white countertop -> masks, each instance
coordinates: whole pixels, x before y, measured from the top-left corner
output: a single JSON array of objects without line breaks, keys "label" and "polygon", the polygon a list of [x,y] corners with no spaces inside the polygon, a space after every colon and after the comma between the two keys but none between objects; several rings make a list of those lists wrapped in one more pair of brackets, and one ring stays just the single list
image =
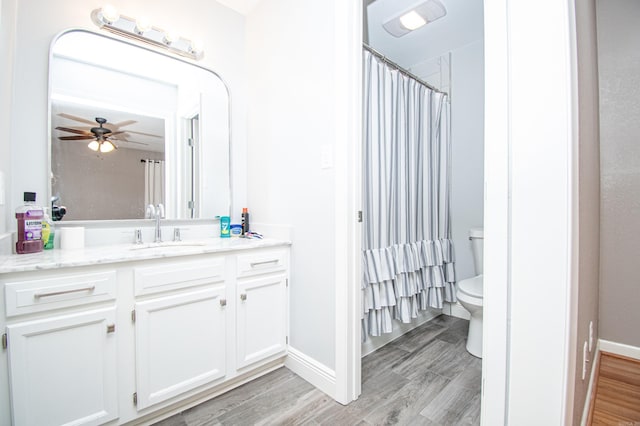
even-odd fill
[{"label": "white countertop", "polygon": [[0,256],[0,273],[9,273],[95,265],[181,256],[194,255],[210,253],[222,253],[261,248],[291,245],[290,241],[285,241],[273,239],[216,238],[199,240],[189,240],[180,242],[148,243],[139,245],[129,244],[123,244],[108,246],[100,246],[69,250],[56,249],[30,254],[14,254],[6,256]]}]

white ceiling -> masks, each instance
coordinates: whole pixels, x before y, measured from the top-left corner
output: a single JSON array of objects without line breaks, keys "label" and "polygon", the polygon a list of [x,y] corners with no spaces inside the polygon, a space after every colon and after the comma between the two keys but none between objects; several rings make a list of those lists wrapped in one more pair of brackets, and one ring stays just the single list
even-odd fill
[{"label": "white ceiling", "polygon": [[403,67],[408,68],[417,63],[427,59],[435,58],[465,45],[483,38],[483,0],[440,0],[447,10],[447,14],[443,17],[399,38],[394,37],[385,31],[382,24],[388,20],[411,9],[424,1],[418,0],[375,0],[368,7],[369,45]]},{"label": "white ceiling", "polygon": [[[403,67],[408,68],[424,60],[434,58],[483,38],[483,0],[440,0],[447,10],[447,15],[431,23],[400,38],[396,38],[387,33],[382,26],[388,19],[406,12],[425,0],[363,0],[364,3],[369,3],[368,10],[369,45]],[[248,14],[261,0],[216,0],[220,3],[244,15]]]},{"label": "white ceiling", "polygon": [[216,0],[221,4],[229,8],[234,10],[240,14],[247,15],[260,0]]}]

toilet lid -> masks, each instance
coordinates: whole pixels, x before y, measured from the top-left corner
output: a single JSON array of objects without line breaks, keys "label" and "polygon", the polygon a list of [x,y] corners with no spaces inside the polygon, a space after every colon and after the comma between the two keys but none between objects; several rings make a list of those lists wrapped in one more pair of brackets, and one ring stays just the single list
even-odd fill
[{"label": "toilet lid", "polygon": [[471,296],[481,298],[483,297],[483,274],[467,279],[463,280],[458,283],[458,290]]}]

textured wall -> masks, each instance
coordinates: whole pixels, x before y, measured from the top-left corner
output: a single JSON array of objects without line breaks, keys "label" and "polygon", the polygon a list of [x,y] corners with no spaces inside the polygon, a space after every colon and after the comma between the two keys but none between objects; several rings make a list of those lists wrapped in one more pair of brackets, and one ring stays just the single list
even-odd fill
[{"label": "textured wall", "polygon": [[600,87],[601,183],[601,273],[600,296],[600,338],[612,341],[640,347],[640,278],[640,264],[637,257],[640,252],[640,145],[640,72],[640,3],[636,0],[599,0],[597,5],[598,46]]}]

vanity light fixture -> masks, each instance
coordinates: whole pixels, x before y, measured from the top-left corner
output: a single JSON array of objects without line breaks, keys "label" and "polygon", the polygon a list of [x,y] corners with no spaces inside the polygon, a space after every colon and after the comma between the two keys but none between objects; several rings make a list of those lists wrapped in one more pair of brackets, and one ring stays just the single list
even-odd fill
[{"label": "vanity light fixture", "polygon": [[187,57],[192,59],[199,60],[203,57],[203,42],[196,40],[192,40],[182,37],[174,31],[169,31],[153,26],[147,18],[143,17],[136,19],[119,14],[116,8],[110,5],[105,5],[103,8],[92,10],[91,17],[96,26],[122,36],[142,41],[157,47],[161,47],[179,55]]},{"label": "vanity light fixture", "polygon": [[426,1],[387,20],[383,25],[385,30],[395,37],[401,37],[413,31],[446,15],[446,7],[438,0],[428,0]]}]

